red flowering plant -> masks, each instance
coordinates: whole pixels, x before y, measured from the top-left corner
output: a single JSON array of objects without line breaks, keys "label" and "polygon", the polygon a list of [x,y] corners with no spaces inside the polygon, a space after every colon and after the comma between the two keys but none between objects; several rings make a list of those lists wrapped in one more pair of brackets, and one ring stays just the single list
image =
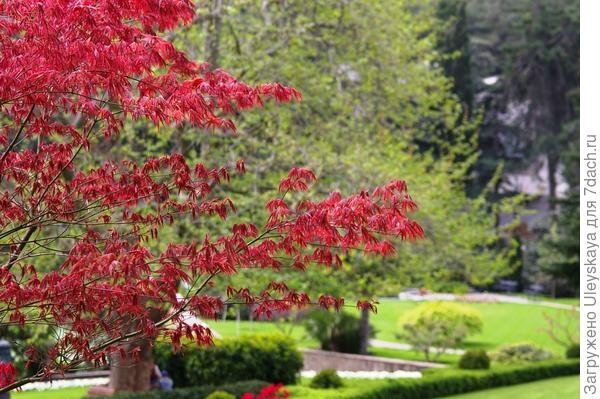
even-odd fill
[{"label": "red flowering plant", "polygon": [[[279,186],[280,196],[267,202],[268,220],[235,224],[228,234],[186,242],[171,242],[161,252],[148,243],[158,238],[162,227],[178,218],[227,217],[236,209],[228,197],[216,195],[214,188],[230,178],[231,170],[189,164],[182,155],[174,153],[142,161],[107,161],[95,168],[87,167],[81,158],[96,144],[118,134],[126,120],[146,120],[156,125],[187,125],[201,129],[236,129],[228,115],[261,105],[269,97],[281,103],[301,99],[298,90],[275,83],[248,85],[223,72],[191,61],[158,33],[194,19],[194,7],[188,0],[7,0],[0,2],[0,255],[0,322],[2,326],[50,325],[57,333],[57,339],[43,358],[32,349],[26,352],[30,361],[44,364],[41,370],[29,378],[15,378],[13,367],[1,366],[0,393],[66,371],[84,363],[97,367],[107,364],[109,355],[136,356],[140,348],[125,350],[120,344],[133,338],[155,339],[161,335],[178,349],[184,336],[206,346],[213,341],[209,329],[183,321],[184,310],[202,318],[215,318],[230,300],[254,305],[256,316],[313,304],[340,309],[344,299],[324,295],[316,299],[288,287],[284,281],[273,281],[258,293],[243,287],[228,287],[226,296],[210,296],[206,290],[219,275],[233,274],[244,268],[255,269],[291,267],[302,271],[311,264],[340,265],[340,256],[351,249],[390,256],[394,250],[389,238],[415,239],[423,236],[422,228],[406,215],[416,208],[403,181],[393,181],[370,192],[364,191],[346,198],[336,192],[319,201],[303,200],[294,203],[287,198],[296,191],[308,191],[316,176],[305,168],[294,168]],[[235,169],[242,174],[245,166],[240,160]],[[373,307],[368,300],[357,303],[361,307]],[[49,258],[57,267],[47,267]]]},{"label": "red flowering plant", "polygon": [[255,395],[256,394],[250,393],[246,393],[242,395],[241,399],[285,399],[290,397],[289,393],[282,384],[271,384],[261,389],[259,393]]}]

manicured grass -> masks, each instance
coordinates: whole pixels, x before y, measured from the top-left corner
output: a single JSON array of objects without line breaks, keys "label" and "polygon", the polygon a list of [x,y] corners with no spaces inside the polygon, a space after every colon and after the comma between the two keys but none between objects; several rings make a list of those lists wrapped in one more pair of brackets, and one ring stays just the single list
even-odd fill
[{"label": "manicured grass", "polygon": [[475,392],[443,398],[439,399],[508,399],[573,399],[579,397],[579,376],[564,377],[545,380],[524,384]]},{"label": "manicured grass", "polygon": [[[420,361],[426,361],[423,354],[419,352],[411,350],[401,350],[385,348],[369,347],[369,354],[376,356],[378,356],[396,359]],[[460,359],[460,355],[442,354],[437,358],[433,358],[428,361],[442,363],[450,365],[457,365]]]},{"label": "manicured grass", "polygon": [[72,388],[65,388],[53,390],[31,391],[26,391],[11,393],[11,399],[79,399],[83,398],[88,391],[89,387],[74,387]]},{"label": "manicured grass", "polygon": [[535,295],[535,296],[523,294],[515,294],[515,296],[524,297],[529,299],[533,301],[542,302],[548,302],[567,305],[575,306],[579,306],[580,302],[579,298],[572,297],[560,298],[554,298],[546,296],[541,296]]},{"label": "manicured grass", "polygon": [[[343,396],[356,394],[367,391],[388,382],[384,380],[348,379],[344,379],[344,387],[337,389],[314,389],[309,387],[310,379],[303,378],[297,385],[289,386],[285,388],[291,393],[291,397],[295,399],[331,399]],[[79,387],[75,388],[66,388],[53,390],[35,391],[27,391],[12,393],[11,399],[80,399],[84,397],[88,388]]]},{"label": "manicured grass", "polygon": [[[501,303],[487,304],[472,303],[468,305],[480,311],[483,319],[483,331],[471,337],[465,342],[464,347],[491,350],[505,343],[531,342],[553,351],[558,355],[563,356],[564,348],[557,344],[542,330],[545,326],[544,313],[553,315],[572,311],[545,307],[534,304],[529,305]],[[403,342],[397,338],[397,321],[403,313],[420,304],[415,302],[401,301],[394,299],[382,299],[379,304],[377,314],[371,314],[371,323],[377,331],[376,338],[383,340],[395,342]],[[297,340],[300,347],[318,348],[318,343],[308,338],[301,325],[292,326],[288,323],[255,322],[241,321],[239,330],[240,334],[256,332],[281,332],[288,333]],[[372,348],[371,352],[378,355],[397,358],[405,355],[405,359],[424,360],[423,356],[416,352],[391,350],[376,348]],[[236,321],[213,321],[208,324],[225,337],[237,335]],[[455,358],[447,358],[445,354],[441,359],[442,362],[455,363]]]},{"label": "manicured grass", "polygon": [[[470,348],[480,348],[488,350],[493,349],[502,344],[528,341],[551,350],[562,356],[564,348],[554,342],[542,329],[545,325],[544,312],[551,315],[563,312],[570,312],[570,310],[563,310],[534,305],[508,304],[504,303],[486,304],[473,303],[469,305],[481,312],[483,320],[483,329],[482,333],[474,335],[467,340],[465,347]],[[396,336],[397,330],[397,322],[402,314],[413,307],[418,306],[418,303],[402,301],[391,299],[382,299],[378,307],[378,313],[371,316],[371,322],[378,332],[376,338],[389,341],[399,341]]]},{"label": "manicured grass", "polygon": [[[578,397],[579,387],[579,376],[571,376],[545,380],[524,384],[469,393],[439,399],[508,399],[569,399]],[[314,389],[309,387],[310,379],[303,378],[297,385],[288,386],[287,390],[291,393],[291,397],[295,399],[328,399],[341,398],[356,395],[393,382],[395,382],[391,380],[344,379],[344,386],[338,389]],[[12,399],[82,399],[87,391],[87,388],[78,387],[53,390],[37,391],[27,391],[12,393]]]}]

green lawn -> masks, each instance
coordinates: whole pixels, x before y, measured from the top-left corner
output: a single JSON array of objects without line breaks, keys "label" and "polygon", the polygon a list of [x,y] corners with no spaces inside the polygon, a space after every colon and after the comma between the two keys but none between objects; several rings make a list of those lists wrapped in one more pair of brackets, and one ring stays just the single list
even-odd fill
[{"label": "green lawn", "polygon": [[546,296],[535,296],[523,294],[514,294],[514,296],[524,297],[529,299],[533,301],[544,302],[549,302],[574,306],[579,306],[580,302],[579,297],[554,298]]},{"label": "green lawn", "polygon": [[[495,304],[468,304],[481,312],[483,320],[483,332],[470,337],[464,346],[472,348],[492,349],[504,343],[510,343],[527,341],[532,342],[561,354],[565,350],[549,338],[547,334],[541,331],[545,323],[543,313],[553,314],[570,311],[544,307],[537,305],[529,305],[497,303]],[[391,341],[397,341],[396,335],[397,331],[397,321],[402,313],[419,304],[391,299],[383,299],[378,306],[378,314],[372,315],[371,322],[378,332],[376,338]]]},{"label": "green lawn", "polygon": [[571,376],[545,380],[524,384],[475,392],[443,398],[440,399],[509,399],[574,399],[579,397],[579,376]]},{"label": "green lawn", "polygon": [[[320,399],[337,398],[341,395],[348,395],[363,392],[385,383],[387,381],[377,380],[351,379],[344,380],[344,387],[337,389],[313,389],[309,387],[310,379],[303,378],[299,384],[287,387],[291,394],[291,397],[295,399]],[[27,391],[12,393],[11,399],[82,399],[86,393],[88,388],[81,388],[68,388],[52,390],[36,391]]]},{"label": "green lawn", "polygon": [[[481,312],[483,320],[483,331],[469,338],[464,345],[465,348],[479,348],[487,350],[491,350],[504,343],[531,342],[562,355],[565,349],[552,341],[542,329],[545,324],[543,313],[553,314],[562,313],[571,311],[545,307],[538,305],[529,305],[498,303],[494,304],[475,304],[468,304]],[[403,313],[420,303],[401,301],[394,299],[381,299],[377,314],[371,315],[371,323],[377,331],[376,338],[383,340],[401,342],[396,338],[397,328],[397,321]],[[291,334],[298,342],[300,347],[318,347],[317,342],[307,338],[301,325],[293,326],[287,323],[255,322],[241,321],[239,333],[266,332],[282,332]],[[235,321],[210,321],[210,325],[224,337],[234,336],[238,333]],[[418,353],[407,351],[400,351],[407,354],[407,359],[424,360]],[[373,351],[385,356],[387,351],[373,348]],[[453,362],[454,358],[448,361]]]},{"label": "green lawn", "polygon": [[[376,356],[386,357],[389,358],[406,360],[425,361],[423,354],[420,352],[412,350],[401,350],[385,348],[369,347],[369,354]],[[437,358],[433,358],[429,361],[451,365],[457,365],[460,359],[460,355],[442,354]]]},{"label": "green lawn", "polygon": [[72,388],[65,388],[53,390],[33,391],[26,391],[11,393],[11,399],[81,399],[87,393],[88,387],[76,387]]},{"label": "green lawn", "polygon": [[[506,387],[474,392],[440,399],[535,399],[570,399],[578,397],[579,387],[579,376],[571,376],[546,380]],[[344,379],[344,387],[337,389],[314,389],[309,387],[310,380],[303,378],[299,384],[287,387],[292,399],[331,399],[358,394],[389,383],[393,383],[393,380]],[[81,399],[88,389],[79,387],[41,391],[28,391],[13,393],[11,397],[15,399]]]}]

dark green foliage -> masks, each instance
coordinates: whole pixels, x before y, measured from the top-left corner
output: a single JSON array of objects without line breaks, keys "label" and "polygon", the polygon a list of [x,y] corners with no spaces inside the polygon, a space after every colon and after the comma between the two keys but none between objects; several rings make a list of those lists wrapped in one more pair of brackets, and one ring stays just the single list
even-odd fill
[{"label": "dark green foliage", "polygon": [[[480,136],[480,147],[482,155],[476,168],[479,182],[483,187],[491,176],[497,164],[505,160],[509,169],[522,169],[530,166],[538,155],[548,156],[552,167],[558,166],[558,162],[564,164],[564,150],[578,140],[579,94],[579,2],[564,0],[514,0],[492,1],[469,0],[467,7],[471,62],[471,77],[475,85],[476,96],[480,98],[480,105],[486,108]],[[500,77],[495,84],[487,85],[481,80],[490,76]],[[528,106],[519,110],[516,106],[526,102]],[[506,111],[512,111],[512,117],[506,118]],[[551,196],[555,197],[554,187],[550,187]]]},{"label": "dark green foliage", "polygon": [[[308,314],[303,323],[308,334],[313,338],[320,342],[321,349],[346,353],[360,353],[360,319],[354,315],[344,312],[333,312],[316,309]],[[372,339],[375,335],[374,327],[370,326],[370,336]]]},{"label": "dark green foliage", "polygon": [[453,81],[453,91],[459,98],[466,108],[470,109],[473,101],[473,91],[470,66],[469,37],[468,32],[466,8],[466,0],[442,0],[438,2],[436,10],[436,16],[443,25],[443,30],[439,35],[437,43],[438,49],[443,56],[441,64],[446,76],[450,77]]},{"label": "dark green foliage", "polygon": [[235,395],[225,391],[215,391],[206,397],[206,399],[236,399]]},{"label": "dark green foliage", "polygon": [[[571,295],[575,292],[580,285],[579,274],[580,259],[579,226],[579,198],[578,187],[575,187],[572,191],[566,198],[555,201],[559,208],[560,212],[553,219],[548,232],[544,237],[540,244],[538,250],[540,269],[546,274],[552,277],[559,287],[565,286],[571,289]],[[576,161],[578,167],[578,158]]]},{"label": "dark green foliage", "polygon": [[178,388],[171,391],[166,391],[132,392],[128,392],[118,393],[112,396],[113,399],[202,399],[216,391],[221,391],[233,394],[236,398],[240,398],[243,394],[248,392],[256,394],[269,383],[263,381],[253,380],[249,381],[242,381],[230,384],[222,385],[218,386],[210,385],[199,386],[186,388]]},{"label": "dark green foliage", "polygon": [[336,370],[332,369],[322,369],[319,373],[315,375],[310,384],[311,388],[322,388],[326,389],[331,388],[337,388],[342,387],[343,383]]},{"label": "dark green foliage", "polygon": [[366,393],[359,394],[351,397],[351,399],[430,399],[503,386],[514,385],[543,379],[579,374],[579,362],[572,360],[560,360],[520,366],[505,367],[483,371],[471,371],[451,369],[443,370],[432,370],[426,373],[422,379],[407,379],[395,381]]},{"label": "dark green foliage", "polygon": [[477,370],[490,369],[490,359],[486,352],[482,350],[468,350],[460,359],[459,364],[459,368],[464,369]]},{"label": "dark green foliage", "polygon": [[573,344],[573,345],[566,349],[566,357],[569,359],[576,359],[580,358],[580,345],[578,344]]},{"label": "dark green foliage", "polygon": [[225,339],[217,341],[214,346],[206,348],[192,347],[185,350],[183,354],[172,354],[169,349],[159,344],[155,352],[156,362],[161,369],[167,369],[173,377],[177,387],[197,386],[207,384],[219,384],[243,380],[257,379],[277,383],[290,384],[296,382],[296,376],[303,366],[303,359],[292,338],[279,334],[256,334],[246,335],[233,339]]}]

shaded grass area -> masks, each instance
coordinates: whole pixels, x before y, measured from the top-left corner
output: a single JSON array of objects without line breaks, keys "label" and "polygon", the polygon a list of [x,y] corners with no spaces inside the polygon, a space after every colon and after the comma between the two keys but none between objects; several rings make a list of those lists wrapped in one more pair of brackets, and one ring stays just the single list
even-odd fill
[{"label": "shaded grass area", "polygon": [[539,381],[512,386],[474,392],[466,394],[452,396],[439,399],[482,399],[480,398],[490,399],[570,399],[579,397],[579,376],[570,376]]}]

